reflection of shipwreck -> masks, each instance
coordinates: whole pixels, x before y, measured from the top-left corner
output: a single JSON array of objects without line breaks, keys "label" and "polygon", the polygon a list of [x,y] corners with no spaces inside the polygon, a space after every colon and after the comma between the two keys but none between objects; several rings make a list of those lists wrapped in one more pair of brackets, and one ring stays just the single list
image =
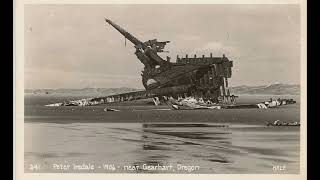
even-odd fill
[{"label": "reflection of shipwreck", "polygon": [[177,98],[189,96],[200,97],[213,102],[219,102],[219,97],[223,100],[236,97],[231,95],[228,89],[228,78],[231,78],[231,75],[233,63],[228,58],[223,55],[222,57],[213,57],[211,53],[209,57],[201,56],[203,57],[187,57],[181,57],[177,56],[176,62],[170,62],[170,57],[167,56],[166,61],[157,54],[163,52],[164,46],[171,41],[160,42],[155,39],[144,42],[141,41],[107,18],[106,21],[118,31],[127,39],[134,44],[136,50],[135,53],[137,57],[145,66],[142,72],[142,82],[146,90],[146,91],[122,94],[123,95],[111,96],[108,101],[122,101],[142,98],[170,96]]}]

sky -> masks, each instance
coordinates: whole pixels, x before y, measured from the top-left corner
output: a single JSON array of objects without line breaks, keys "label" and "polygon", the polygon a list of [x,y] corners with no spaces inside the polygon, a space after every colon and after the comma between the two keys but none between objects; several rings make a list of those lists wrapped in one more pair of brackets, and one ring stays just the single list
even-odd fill
[{"label": "sky", "polygon": [[232,76],[229,80],[230,86],[247,85],[265,85],[273,83],[300,84],[300,10],[298,5],[211,5],[25,5],[25,28],[24,32],[25,40],[25,88],[29,89],[46,88],[111,88],[122,87],[143,88],[140,75],[143,66],[134,54],[135,50],[132,43],[128,41],[125,47],[124,37],[104,21],[105,16],[122,27],[142,41],[157,39],[161,41],[170,40],[166,47],[169,53],[161,53],[162,57],[171,56],[171,61],[175,61],[177,55],[182,56],[188,55],[207,56],[212,55],[221,57],[224,53],[233,63]]}]

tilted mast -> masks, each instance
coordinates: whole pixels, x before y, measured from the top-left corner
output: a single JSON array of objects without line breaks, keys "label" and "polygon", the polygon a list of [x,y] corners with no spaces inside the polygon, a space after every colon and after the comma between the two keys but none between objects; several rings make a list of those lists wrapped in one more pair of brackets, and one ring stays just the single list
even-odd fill
[{"label": "tilted mast", "polygon": [[106,22],[107,22],[112,26],[119,32],[127,39],[135,45],[135,46],[142,45],[143,43],[131,34],[116,24],[114,23],[110,20],[106,18],[105,17]]},{"label": "tilted mast", "polygon": [[125,30],[121,27],[110,20],[106,18],[105,17],[106,22],[110,24],[112,26],[119,32],[127,39],[135,45],[136,51],[135,53],[137,57],[145,66],[145,68],[149,69],[153,68],[157,65],[169,65],[170,63],[161,58],[157,53],[160,52],[164,52],[163,50],[166,44],[170,42],[171,41],[158,42],[157,39],[150,40],[145,42],[142,42],[139,40],[134,36]]}]

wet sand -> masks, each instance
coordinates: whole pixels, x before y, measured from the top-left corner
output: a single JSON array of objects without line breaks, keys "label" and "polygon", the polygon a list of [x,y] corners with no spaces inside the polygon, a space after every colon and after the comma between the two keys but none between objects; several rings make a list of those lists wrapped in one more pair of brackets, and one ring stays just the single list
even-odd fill
[{"label": "wet sand", "polygon": [[[43,122],[66,123],[115,123],[136,123],[159,122],[229,122],[236,123],[259,124],[265,124],[266,121],[274,122],[276,120],[292,122],[300,121],[300,116],[299,103],[271,109],[232,109],[210,110],[171,110],[171,107],[167,105],[154,106],[149,102],[150,106],[144,101],[113,103],[106,105],[80,107],[76,106],[60,107],[45,107],[46,104],[63,101],[60,98],[54,99],[50,97],[27,97],[25,101],[25,122]],[[268,100],[270,96],[258,96],[255,98],[250,95],[239,100],[239,103],[256,103],[264,100]],[[104,109],[106,107],[120,110],[120,112],[105,112]],[[299,99],[295,95],[295,99]]]},{"label": "wet sand", "polygon": [[[290,122],[299,121],[299,103],[272,109],[233,109],[211,110],[167,110],[171,107],[148,105],[144,102],[122,103],[109,104],[108,107],[122,110],[118,112],[106,112],[102,110],[107,106],[73,107],[46,107],[42,105],[55,102],[62,99],[49,97],[26,97],[25,102],[25,172],[52,172],[56,173],[65,172],[122,173],[236,173],[299,173],[300,127],[265,127],[265,121],[273,121],[278,120]],[[52,164],[61,164],[78,165],[83,164],[95,164],[95,170],[77,170],[71,169],[67,170],[55,169]],[[161,165],[172,165],[174,170],[163,171],[159,170],[145,170],[142,165],[156,166]],[[250,96],[239,100],[241,103],[256,102],[269,99],[262,95],[257,97]],[[177,167],[182,164],[188,166],[199,166],[200,168],[193,171],[181,170]],[[41,170],[30,170],[30,164],[41,164]],[[285,170],[274,170],[273,166],[286,166]],[[136,169],[128,170],[123,166],[140,166]],[[113,165],[114,169],[110,168],[106,170],[103,165]],[[296,101],[299,97],[293,97]]]}]

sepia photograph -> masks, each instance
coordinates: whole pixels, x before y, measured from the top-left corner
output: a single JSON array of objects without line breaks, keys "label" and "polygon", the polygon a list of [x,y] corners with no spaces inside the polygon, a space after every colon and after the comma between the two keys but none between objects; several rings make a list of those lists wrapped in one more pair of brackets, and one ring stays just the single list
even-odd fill
[{"label": "sepia photograph", "polygon": [[302,172],[301,151],[301,126],[304,122],[301,110],[305,95],[301,93],[304,83],[301,67],[306,61],[302,52],[302,19],[301,4],[85,4],[31,4],[23,4],[23,80],[23,158],[24,173],[47,173],[150,174],[285,174],[298,175]]}]

